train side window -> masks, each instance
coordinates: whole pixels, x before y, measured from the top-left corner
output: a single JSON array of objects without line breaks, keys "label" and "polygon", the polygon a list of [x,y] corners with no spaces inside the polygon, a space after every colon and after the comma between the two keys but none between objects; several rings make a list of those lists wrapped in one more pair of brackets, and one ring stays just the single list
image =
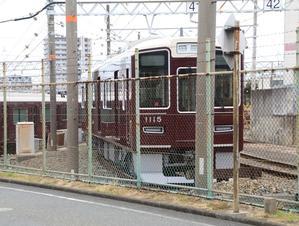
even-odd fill
[{"label": "train side window", "polygon": [[46,122],[50,122],[50,117],[51,113],[50,112],[50,106],[48,105],[47,104],[45,109],[46,117]]},{"label": "train side window", "polygon": [[[218,75],[216,76],[215,85],[215,106],[217,107],[232,106],[233,104],[232,84],[232,75],[230,74],[226,75]],[[218,69],[215,71],[225,71],[222,69]]]},{"label": "train side window", "polygon": [[124,112],[126,108],[125,104],[126,106],[126,102],[127,96],[126,97],[127,87],[127,81],[125,80],[126,78],[126,74],[122,73],[118,78],[118,79],[122,80],[118,82],[118,101],[122,102],[121,103],[121,107]]},{"label": "train side window", "polygon": [[100,99],[102,107],[103,109],[105,105],[104,102],[104,82],[101,81],[99,85],[100,87],[99,92],[100,90],[99,96],[100,94]]},{"label": "train side window", "polygon": [[[233,91],[232,82],[232,74],[227,74],[225,75],[216,75],[215,82],[215,107],[218,107],[233,106],[233,96],[232,89]],[[229,71],[230,69],[225,60],[223,56],[221,51],[216,51],[216,71]]]},{"label": "train side window", "polygon": [[60,110],[61,108],[61,114],[60,112],[61,120],[67,120],[67,113],[66,104],[62,104]]},{"label": "train side window", "polygon": [[107,91],[106,82],[102,82],[101,85],[101,94],[102,108],[105,109],[107,108],[107,94],[105,92]]},{"label": "train side window", "polygon": [[[196,77],[192,77],[188,76],[188,77],[178,79],[178,101],[179,111],[186,112],[195,111],[196,102],[196,98],[195,94],[196,90]],[[232,106],[233,102],[232,91],[232,77],[231,73],[226,75],[215,75],[215,99],[214,101],[215,107],[219,107]],[[223,56],[221,51],[216,51],[216,70],[217,72],[230,70]],[[196,68],[178,68],[178,74],[183,74],[196,73]]]},{"label": "train side window", "polygon": [[108,123],[114,122],[115,119],[112,107],[115,100],[115,95],[114,90],[115,82],[114,82],[110,80],[106,80],[102,82],[101,83],[101,98],[103,106],[104,107],[100,110],[101,118],[101,122],[110,122]]},{"label": "train side window", "polygon": [[[189,112],[191,111],[195,111],[196,97],[195,98],[196,86],[196,76],[188,76],[186,77],[178,78],[178,101],[179,111]],[[196,73],[196,68],[192,68],[191,67],[187,68],[179,68],[178,70],[178,74],[191,74]]]},{"label": "train side window", "polygon": [[16,124],[19,122],[27,122],[28,120],[28,109],[13,109],[13,123]]},{"label": "train side window", "polygon": [[103,109],[111,109],[112,107],[112,103],[114,96],[114,86],[113,82],[109,81],[104,81],[106,82],[101,83],[101,91],[103,103]]},{"label": "train side window", "polygon": [[80,88],[78,89],[81,89],[81,107],[84,108],[85,108],[86,100],[87,100],[86,95],[87,92],[85,88],[85,84],[82,84]]},{"label": "train side window", "polygon": [[[169,80],[164,78],[160,78],[162,79],[142,80],[140,82],[140,107],[147,108],[156,108],[167,107],[169,104]],[[168,67],[168,61],[169,59],[167,51],[158,51],[156,52],[149,52],[140,54],[139,66],[140,72],[140,77],[161,76],[168,75],[169,68]]]},{"label": "train side window", "polygon": [[[45,118],[46,122],[50,122],[50,106],[48,105],[46,105],[45,110]],[[40,112],[40,118],[42,122],[42,109]]]}]

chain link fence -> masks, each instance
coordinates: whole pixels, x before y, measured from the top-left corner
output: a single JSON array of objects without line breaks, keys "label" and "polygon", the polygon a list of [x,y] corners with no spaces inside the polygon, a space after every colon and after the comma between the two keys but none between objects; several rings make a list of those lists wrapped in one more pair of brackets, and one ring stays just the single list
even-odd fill
[{"label": "chain link fence", "polygon": [[244,147],[240,154],[240,161],[241,165],[251,166],[256,167],[263,172],[260,176],[251,180],[240,180],[240,191],[249,195],[255,195],[265,197],[273,197],[281,201],[282,205],[285,205],[284,200],[297,201],[298,206],[298,147],[295,146],[298,141],[298,124],[295,123],[298,118],[298,83],[296,84],[298,77],[298,71],[290,69],[277,70],[261,71],[254,73],[246,73],[244,77],[244,88]]},{"label": "chain link fence", "polygon": [[[101,183],[109,183],[175,192],[226,200],[232,200],[233,188],[233,93],[232,72],[224,71],[208,74],[195,74],[195,68],[182,67],[178,69],[175,75],[143,77],[141,72],[138,79],[126,69],[113,72],[111,79],[106,79],[96,72],[89,81],[72,84],[78,92],[78,170],[71,165],[74,155],[69,152],[67,133],[68,113],[70,107],[67,103],[67,84],[33,84],[29,85],[10,83],[2,75],[0,116],[1,164],[3,170],[7,170]],[[240,201],[257,205],[263,205],[263,197],[275,197],[279,202],[279,208],[298,208],[298,148],[296,144],[298,136],[298,81],[298,72],[294,68],[282,69],[241,71],[241,91],[239,114],[239,176]],[[50,86],[56,86],[56,149],[51,136]],[[196,87],[203,84],[208,88],[201,93]]]}]

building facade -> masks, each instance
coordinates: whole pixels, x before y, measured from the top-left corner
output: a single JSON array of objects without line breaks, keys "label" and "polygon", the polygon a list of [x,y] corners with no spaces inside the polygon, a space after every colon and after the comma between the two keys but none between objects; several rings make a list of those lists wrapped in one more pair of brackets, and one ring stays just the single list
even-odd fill
[{"label": "building facade", "polygon": [[[67,78],[67,49],[66,36],[56,35],[55,38],[56,63],[56,83],[61,83],[66,82]],[[78,69],[78,80],[82,79],[81,78],[81,74],[87,71],[88,69],[88,57],[91,52],[91,38],[81,37],[79,38],[78,39],[78,65],[77,63]],[[48,39],[44,39],[44,55],[47,60],[49,51],[48,46]],[[49,66],[47,63],[46,72],[46,79],[45,77],[46,82],[50,82],[49,71]],[[57,86],[56,88],[57,92],[64,91],[66,91],[66,86]]]},{"label": "building facade", "polygon": [[287,9],[285,12],[284,25],[284,51],[285,55],[284,56],[285,66],[288,67],[294,67],[296,64],[296,28],[299,27],[299,11],[298,13],[299,7],[299,1],[297,0],[286,0],[285,5],[286,3]]},{"label": "building facade", "polygon": [[[31,76],[17,75],[9,75],[11,76],[7,76],[6,79],[7,89],[10,90],[17,90],[21,92],[22,91],[27,91],[32,89],[32,80]],[[3,83],[3,77],[0,77],[0,83]]]}]

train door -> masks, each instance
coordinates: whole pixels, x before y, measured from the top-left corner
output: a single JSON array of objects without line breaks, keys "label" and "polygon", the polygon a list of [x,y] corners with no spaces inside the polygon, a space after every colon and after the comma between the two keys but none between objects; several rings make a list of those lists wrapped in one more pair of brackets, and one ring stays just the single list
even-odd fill
[{"label": "train door", "polygon": [[[119,94],[119,89],[120,87],[119,82],[114,82],[114,94],[115,98],[114,105],[114,134],[116,138],[119,138],[119,131],[120,115],[120,111]],[[119,78],[119,71],[115,71],[114,74],[114,80],[120,79]]]},{"label": "train door", "polygon": [[115,110],[114,101],[115,103],[115,97],[114,84],[115,82],[110,79],[106,79],[108,80],[103,80],[100,84],[100,98],[101,96],[100,113],[101,117],[100,118],[100,129],[102,136],[109,136],[107,137],[115,136],[115,118],[114,114]]},{"label": "train door", "polygon": [[123,69],[119,71],[118,70],[117,77],[114,79],[118,79],[118,82],[116,82],[115,90],[116,102],[117,102],[115,119],[116,125],[116,136],[123,142],[127,141],[128,127],[128,114],[125,113],[128,109],[128,99],[127,94],[128,96],[128,91],[127,87],[128,81],[125,79],[128,78],[128,71],[127,69]]},{"label": "train door", "polygon": [[130,107],[129,103],[130,99],[131,85],[130,86],[131,82],[129,80],[129,69],[126,69],[126,80],[124,84],[125,84],[124,91],[124,99],[125,97],[124,106],[125,119],[126,125],[126,142],[129,143],[130,139],[130,122],[129,105]]},{"label": "train door", "polygon": [[[196,76],[190,76],[196,72],[196,67],[185,66],[183,67],[179,67],[176,71],[178,75],[182,74],[185,75],[190,74],[189,76],[177,78],[177,110],[178,114],[176,118],[177,123],[176,132],[176,145],[181,148],[191,147],[193,144],[195,136],[194,132],[195,130],[194,118],[196,99],[195,93],[196,91]],[[188,64],[191,65],[193,64]]]},{"label": "train door", "polygon": [[95,74],[95,79],[97,79],[97,83],[95,85],[95,113],[94,117],[95,129],[96,132],[101,131],[101,116],[100,112],[101,104],[101,89],[100,78],[97,72],[97,78]]}]

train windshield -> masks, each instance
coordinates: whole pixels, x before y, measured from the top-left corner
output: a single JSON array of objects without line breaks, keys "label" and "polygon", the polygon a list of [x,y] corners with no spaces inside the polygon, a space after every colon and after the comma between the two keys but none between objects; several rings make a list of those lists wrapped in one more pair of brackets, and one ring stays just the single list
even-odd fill
[{"label": "train windshield", "polygon": [[[147,108],[156,108],[167,107],[169,104],[169,83],[168,79],[160,78],[162,79],[144,80],[140,80],[140,107]],[[168,67],[168,51],[158,51],[156,52],[141,53],[139,63],[140,77],[160,76],[167,75],[169,70]]]},{"label": "train windshield", "polygon": [[[178,101],[179,111],[184,112],[188,112],[195,111],[196,100],[195,96],[196,92],[196,76],[190,76],[186,77],[178,78]],[[233,102],[232,93],[232,75],[217,75],[215,79],[215,107],[219,107],[232,106]],[[217,51],[216,60],[216,71],[228,71],[229,68],[221,54],[223,53]],[[191,74],[196,73],[196,67],[188,68],[178,68],[178,74]]]}]

